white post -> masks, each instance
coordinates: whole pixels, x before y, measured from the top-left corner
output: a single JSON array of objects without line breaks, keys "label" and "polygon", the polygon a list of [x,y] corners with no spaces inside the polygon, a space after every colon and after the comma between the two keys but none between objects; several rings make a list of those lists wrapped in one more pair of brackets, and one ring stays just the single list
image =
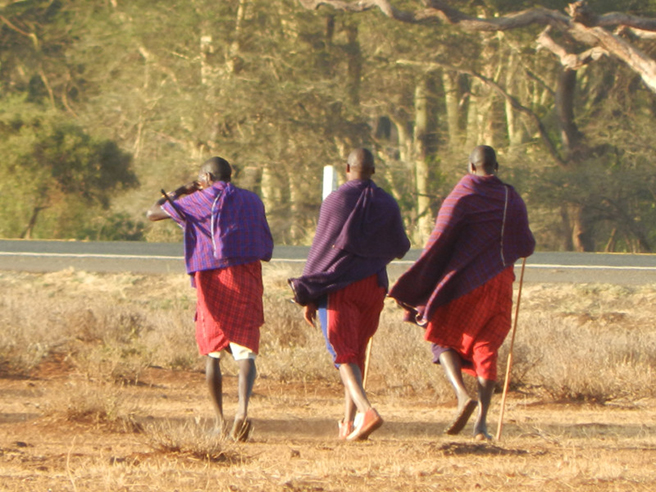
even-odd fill
[{"label": "white post", "polygon": [[334,166],[330,165],[325,165],[323,171],[323,180],[322,201],[333,191],[337,188],[337,175]]}]

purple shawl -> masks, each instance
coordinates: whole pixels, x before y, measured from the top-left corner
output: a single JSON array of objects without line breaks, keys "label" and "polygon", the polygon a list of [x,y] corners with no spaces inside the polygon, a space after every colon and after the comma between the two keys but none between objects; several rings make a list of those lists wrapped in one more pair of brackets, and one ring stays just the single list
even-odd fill
[{"label": "purple shawl", "polygon": [[430,320],[437,307],[444,305],[470,292],[491,279],[519,258],[530,256],[534,252],[535,240],[529,228],[525,204],[517,192],[494,176],[480,176],[469,174],[464,176],[443,203],[438,214],[435,227],[422,254],[412,267],[401,276],[388,294],[414,313],[418,322]]},{"label": "purple shawl", "polygon": [[315,236],[302,276],[298,278],[288,279],[298,304],[305,305],[328,293],[339,290],[357,281],[379,273],[382,287],[387,287],[386,265],[394,259],[403,257],[410,247],[410,243],[406,235],[398,206],[394,199],[370,180],[351,180],[329,195],[322,204]]},{"label": "purple shawl", "polygon": [[269,261],[272,255],[273,243],[262,202],[255,193],[237,187],[230,183],[217,181],[210,187],[183,197],[175,202],[175,208],[167,201],[161,206],[184,230],[187,273],[191,274],[198,271],[222,268],[248,263],[259,260]]}]

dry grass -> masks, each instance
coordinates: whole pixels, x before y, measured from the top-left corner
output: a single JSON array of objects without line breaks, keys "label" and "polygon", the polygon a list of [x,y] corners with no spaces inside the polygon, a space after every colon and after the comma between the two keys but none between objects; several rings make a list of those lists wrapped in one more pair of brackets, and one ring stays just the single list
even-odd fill
[{"label": "dry grass", "polygon": [[181,422],[168,419],[162,422],[151,423],[145,426],[144,431],[145,442],[153,449],[164,453],[178,455],[182,457],[216,463],[224,463],[228,464],[238,459],[238,454],[235,450],[235,445],[225,437],[218,435],[204,426],[200,425],[200,421],[194,421],[186,420]]},{"label": "dry grass", "polygon": [[42,406],[44,415],[56,424],[63,419],[69,423],[83,424],[95,427],[100,427],[113,432],[125,432],[136,433],[141,432],[142,426],[137,422],[136,417],[139,411],[138,404],[128,399],[120,386],[105,384],[92,384],[88,382],[71,379],[64,385],[63,390],[49,395],[47,399]]},{"label": "dry grass", "polygon": [[[304,325],[300,308],[291,302],[286,279],[299,273],[299,267],[265,266],[265,315],[256,386],[251,408],[256,430],[252,443],[231,443],[211,433],[211,411],[193,335],[194,292],[185,277],[174,275],[95,274],[70,270],[48,274],[0,273],[0,429],[6,432],[0,440],[0,481],[2,490],[178,491],[215,490],[262,491],[428,490],[651,490],[656,476],[652,466],[656,456],[656,390],[652,382],[656,360],[656,286],[620,287],[605,285],[525,285],[514,356],[515,362],[503,442],[492,444],[473,443],[467,436],[445,439],[441,432],[451,417],[453,394],[439,367],[431,365],[431,354],[419,328],[401,322],[398,308],[388,300],[374,341],[369,394],[387,422],[371,441],[348,446],[333,441],[343,395],[336,371],[332,369],[320,332]],[[227,358],[223,365],[227,417],[235,407],[236,366]],[[494,426],[499,399],[495,398],[491,420]],[[499,364],[505,367],[505,346]]]},{"label": "dry grass", "polygon": [[[0,369],[5,376],[23,377],[54,354],[63,354],[86,379],[129,384],[139,383],[142,371],[151,365],[174,369],[203,370],[193,338],[194,293],[186,278],[177,276],[101,275],[69,270],[45,275],[4,273],[0,275],[0,318],[3,328],[0,334]],[[514,356],[513,388],[538,393],[553,400],[604,402],[620,398],[642,398],[656,396],[656,387],[650,383],[656,366],[656,286],[622,287],[603,285],[527,285],[524,292]],[[331,370],[320,333],[304,324],[300,308],[292,303],[286,279],[299,272],[276,264],[265,267],[265,310],[267,322],[263,329],[258,370],[262,377],[284,382],[337,381],[336,372]],[[428,391],[440,400],[451,399],[451,390],[437,367],[431,367],[429,347],[422,339],[421,328],[400,322],[400,313],[393,301],[388,300],[375,338],[371,366],[371,389],[377,393],[402,396]],[[504,367],[507,353],[505,346],[500,355],[500,368]],[[228,374],[235,370],[230,364],[225,364]]]}]

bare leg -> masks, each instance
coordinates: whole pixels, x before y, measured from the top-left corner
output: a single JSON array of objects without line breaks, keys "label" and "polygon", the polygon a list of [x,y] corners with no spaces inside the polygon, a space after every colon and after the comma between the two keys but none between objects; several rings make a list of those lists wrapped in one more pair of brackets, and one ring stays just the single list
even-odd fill
[{"label": "bare leg", "polygon": [[371,405],[367,398],[362,385],[362,375],[360,369],[356,364],[350,363],[340,364],[339,369],[340,375],[346,391],[357,410],[363,413],[370,409]]},{"label": "bare leg", "polygon": [[477,436],[481,434],[487,439],[491,439],[491,437],[488,433],[486,420],[495,386],[495,381],[486,379],[479,377],[478,380],[478,392],[479,404],[478,413],[474,428],[474,435]]},{"label": "bare leg", "polygon": [[352,398],[351,398],[349,389],[345,386],[345,411],[343,423],[353,422],[356,412],[357,408]]},{"label": "bare leg", "polygon": [[208,356],[207,355],[206,364],[206,379],[208,386],[210,397],[215,413],[215,427],[218,431],[222,432],[224,425],[224,421],[222,401],[222,376],[220,366],[220,359]]},{"label": "bare leg", "polygon": [[447,376],[455,391],[458,403],[458,410],[461,410],[470,398],[464,383],[462,375],[462,361],[460,355],[456,352],[452,350],[448,350],[440,354],[439,360]]},{"label": "bare leg", "polygon": [[475,401],[469,396],[462,377],[462,360],[459,354],[452,350],[448,350],[440,354],[439,360],[445,371],[456,393],[458,406],[454,420],[446,427],[445,432],[450,435],[456,435],[462,431],[477,405]]},{"label": "bare leg", "polygon": [[257,373],[255,362],[253,359],[238,360],[239,371],[238,390],[238,408],[235,416],[235,420],[239,419],[244,420],[247,416],[248,404],[253,388]]},{"label": "bare leg", "polygon": [[[353,405],[357,407],[358,413],[354,423],[354,428],[352,432],[346,436],[346,441],[362,440],[367,439],[369,435],[383,425],[383,420],[375,409],[371,405],[366,396],[362,382],[362,374],[358,365],[351,363],[346,363],[339,366],[340,375],[346,390],[346,398],[351,400]],[[348,406],[349,404],[347,399],[347,408],[346,413],[350,411],[349,418],[353,411]]]}]

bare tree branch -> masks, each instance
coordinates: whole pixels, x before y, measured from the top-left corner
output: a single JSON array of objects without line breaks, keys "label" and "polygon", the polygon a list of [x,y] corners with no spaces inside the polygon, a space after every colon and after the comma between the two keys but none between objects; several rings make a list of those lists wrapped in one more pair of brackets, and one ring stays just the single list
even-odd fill
[{"label": "bare tree branch", "polygon": [[[473,17],[447,5],[447,3],[439,0],[423,0],[427,8],[418,9],[413,12],[396,9],[390,0],[367,0],[355,1],[333,0],[298,0],[305,8],[316,9],[323,5],[329,6],[337,10],[352,12],[361,12],[377,9],[389,18],[410,23],[440,23],[447,24],[467,32],[492,32],[523,28],[532,25],[541,25],[550,26],[570,35],[576,40],[593,48],[599,48],[622,61],[632,70],[640,75],[650,90],[656,93],[656,62],[636,47],[603,28],[605,27],[623,27],[645,31],[656,31],[656,19],[643,18],[621,13],[611,13],[598,16],[591,12],[584,0],[573,2],[566,8],[567,14],[542,8],[535,8],[491,18]],[[584,55],[592,57],[599,55],[599,51],[592,50]]]},{"label": "bare tree branch", "polygon": [[4,16],[0,15],[0,21],[8,27],[16,32],[29,38],[33,41],[34,47],[38,49],[39,45],[38,39],[35,33],[29,33],[22,30],[13,24]]},{"label": "bare tree branch", "polygon": [[567,52],[565,48],[557,44],[549,35],[551,28],[547,27],[538,37],[537,42],[539,48],[543,48],[555,54],[560,60],[563,67],[572,70],[578,70],[583,66],[597,60],[603,56],[608,55],[607,51],[599,47],[594,47],[580,54],[572,54]]},{"label": "bare tree branch", "polygon": [[637,38],[642,39],[647,39],[651,40],[656,39],[656,32],[652,31],[647,31],[639,29],[633,28],[628,28],[624,26],[620,26],[615,32],[615,35],[620,36],[627,34],[627,33]]},{"label": "bare tree branch", "polygon": [[39,75],[49,95],[49,99],[54,110],[55,106],[55,100],[54,93],[51,87],[48,79],[42,67],[40,67],[39,70]]}]

